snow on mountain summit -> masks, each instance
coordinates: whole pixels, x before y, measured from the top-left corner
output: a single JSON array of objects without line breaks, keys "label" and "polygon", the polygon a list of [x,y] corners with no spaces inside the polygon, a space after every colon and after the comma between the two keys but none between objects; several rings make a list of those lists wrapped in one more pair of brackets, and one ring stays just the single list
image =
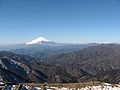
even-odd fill
[{"label": "snow on mountain summit", "polygon": [[42,44],[42,42],[53,42],[53,41],[45,39],[44,37],[40,37],[36,39],[28,42],[26,42],[26,45],[38,44]]}]

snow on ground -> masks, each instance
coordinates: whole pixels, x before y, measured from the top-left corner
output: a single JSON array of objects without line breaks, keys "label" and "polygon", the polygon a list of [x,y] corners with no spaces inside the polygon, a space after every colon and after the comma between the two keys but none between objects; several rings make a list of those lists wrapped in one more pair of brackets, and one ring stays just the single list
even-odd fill
[{"label": "snow on ground", "polygon": [[79,89],[77,90],[120,90],[120,87],[105,86],[104,87],[100,86],[93,86],[91,87],[87,87]]},{"label": "snow on ground", "polygon": [[[51,88],[47,88],[44,90],[120,90],[120,87],[115,87],[107,86],[103,88],[104,87],[98,86],[94,86],[90,87],[87,87],[83,88],[79,89],[81,88],[75,89],[70,88],[72,89],[69,88],[57,88],[59,87]],[[37,87],[34,89],[39,90],[42,88]]]},{"label": "snow on ground", "polygon": [[4,85],[4,83],[2,82],[0,82],[0,85]]},{"label": "snow on ground", "polygon": [[[73,88],[75,89],[71,88],[67,88],[61,87],[63,88],[53,87],[47,88],[44,90],[120,90],[120,85],[115,86],[111,86],[111,84],[105,84],[105,86],[88,86],[84,88],[79,88],[77,89]],[[40,90],[37,86],[36,89],[36,90]]]}]

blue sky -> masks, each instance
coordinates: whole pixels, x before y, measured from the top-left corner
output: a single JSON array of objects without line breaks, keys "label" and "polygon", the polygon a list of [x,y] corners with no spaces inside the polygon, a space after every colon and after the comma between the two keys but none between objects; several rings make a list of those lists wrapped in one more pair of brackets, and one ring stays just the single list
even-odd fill
[{"label": "blue sky", "polygon": [[10,44],[21,43],[40,37],[45,37],[45,38],[59,42],[99,42],[97,41],[106,42],[113,42],[120,43],[120,1],[118,0],[0,0],[0,44]]}]

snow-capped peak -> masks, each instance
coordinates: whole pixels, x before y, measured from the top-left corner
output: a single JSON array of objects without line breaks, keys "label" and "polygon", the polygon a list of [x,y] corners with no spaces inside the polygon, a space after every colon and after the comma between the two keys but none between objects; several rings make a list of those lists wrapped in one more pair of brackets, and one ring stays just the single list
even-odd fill
[{"label": "snow-capped peak", "polygon": [[41,44],[43,42],[53,42],[53,41],[45,39],[44,37],[40,37],[36,39],[28,42],[26,42],[26,45],[39,44]]}]

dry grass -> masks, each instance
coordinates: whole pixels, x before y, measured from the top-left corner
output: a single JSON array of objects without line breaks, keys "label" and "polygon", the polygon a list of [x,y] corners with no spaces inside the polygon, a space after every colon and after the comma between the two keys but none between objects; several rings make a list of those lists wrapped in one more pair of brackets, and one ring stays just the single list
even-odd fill
[{"label": "dry grass", "polygon": [[61,87],[68,88],[74,88],[72,89],[85,88],[87,86],[100,86],[98,85],[104,86],[104,83],[100,82],[87,82],[85,83],[64,83],[66,84],[59,83],[55,83],[47,84],[46,82],[46,84],[32,83],[23,83],[23,85],[25,85],[37,87],[50,87],[48,88],[53,87],[63,88]]},{"label": "dry grass", "polygon": [[[30,88],[34,87],[36,87],[45,88],[43,87],[52,88],[54,90],[53,86],[54,87],[61,88],[65,87],[63,88],[69,88],[73,90],[77,90],[82,88],[94,86],[101,86],[101,88],[103,88],[107,86],[115,87],[119,87],[119,85],[117,84],[106,84],[102,82],[92,81],[91,82],[81,83],[63,83],[65,84],[61,83],[49,83],[51,84],[47,83],[43,84],[37,83],[22,83],[14,84],[17,86],[15,86],[15,90],[16,90],[16,88],[18,88],[22,85],[30,86]],[[12,83],[6,83],[6,85],[12,85]],[[28,89],[30,90],[32,89]]]}]

